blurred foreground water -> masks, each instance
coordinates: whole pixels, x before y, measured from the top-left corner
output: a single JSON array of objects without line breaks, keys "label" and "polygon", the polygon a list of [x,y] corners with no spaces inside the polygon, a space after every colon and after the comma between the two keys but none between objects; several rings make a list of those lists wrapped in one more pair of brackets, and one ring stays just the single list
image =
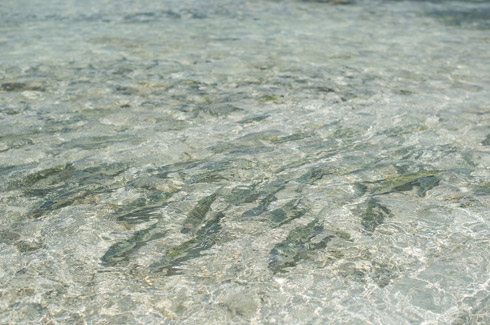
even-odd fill
[{"label": "blurred foreground water", "polygon": [[490,3],[486,1],[353,1],[337,4],[326,1],[272,0],[64,1],[0,1],[0,323],[177,323],[358,324],[490,324]]}]

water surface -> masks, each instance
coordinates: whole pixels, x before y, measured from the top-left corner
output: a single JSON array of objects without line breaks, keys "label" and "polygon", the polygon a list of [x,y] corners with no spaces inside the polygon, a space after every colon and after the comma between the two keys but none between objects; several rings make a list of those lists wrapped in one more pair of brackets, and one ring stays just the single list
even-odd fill
[{"label": "water surface", "polygon": [[490,322],[490,91],[490,4],[485,1],[348,1],[336,4],[326,1],[191,0],[177,1],[1,1],[0,5],[0,323],[177,323],[378,324],[482,324]]}]

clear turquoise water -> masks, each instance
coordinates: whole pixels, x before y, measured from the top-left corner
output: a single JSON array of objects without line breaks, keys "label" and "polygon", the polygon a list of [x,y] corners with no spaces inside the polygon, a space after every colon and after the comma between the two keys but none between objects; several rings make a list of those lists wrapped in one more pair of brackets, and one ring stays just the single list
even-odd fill
[{"label": "clear turquoise water", "polygon": [[55,1],[7,1],[0,2],[0,323],[263,323],[270,324],[484,324],[490,322],[490,54],[490,4],[485,1],[353,1],[347,4],[309,1]]}]

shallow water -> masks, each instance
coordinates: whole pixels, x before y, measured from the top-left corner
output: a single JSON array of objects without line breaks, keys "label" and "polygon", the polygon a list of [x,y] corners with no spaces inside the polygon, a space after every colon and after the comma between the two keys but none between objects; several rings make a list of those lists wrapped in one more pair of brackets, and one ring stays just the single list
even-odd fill
[{"label": "shallow water", "polygon": [[405,324],[441,324],[490,323],[490,4],[485,1],[352,1],[344,5],[318,1],[195,1],[6,1],[0,5],[0,323],[176,323]]}]

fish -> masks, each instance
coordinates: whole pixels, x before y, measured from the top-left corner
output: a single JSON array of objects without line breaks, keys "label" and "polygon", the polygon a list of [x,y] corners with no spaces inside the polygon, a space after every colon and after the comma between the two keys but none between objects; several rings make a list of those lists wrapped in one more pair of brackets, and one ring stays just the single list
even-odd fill
[{"label": "fish", "polygon": [[255,122],[259,122],[271,116],[268,114],[264,114],[262,115],[256,115],[245,118],[239,121],[238,122],[238,123],[243,124],[247,124]]},{"label": "fish", "polygon": [[318,168],[316,167],[311,169],[306,173],[301,176],[297,179],[298,182],[303,183],[311,184],[318,180],[322,179],[325,175],[332,174],[329,171],[322,168]]},{"label": "fish", "polygon": [[301,260],[309,253],[326,247],[328,242],[335,236],[329,233],[318,241],[312,242],[313,239],[321,234],[325,228],[320,224],[318,219],[315,219],[305,226],[298,227],[291,231],[285,240],[274,246],[269,255],[269,262],[268,267],[274,274],[279,273],[284,273],[286,268],[295,266]]},{"label": "fish", "polygon": [[168,204],[167,200],[179,191],[177,190],[171,192],[159,191],[155,191],[151,192],[147,195],[134,200],[130,203],[119,209],[111,215],[112,217],[119,221],[121,221],[130,224],[137,224],[149,221],[149,220],[154,213]]},{"label": "fish", "polygon": [[246,203],[250,203],[254,202],[258,200],[262,193],[261,192],[257,190],[257,186],[261,183],[255,183],[250,186],[246,188],[242,188],[236,187],[231,190],[231,194],[227,197],[227,201],[234,205],[238,205]]},{"label": "fish", "polygon": [[38,207],[31,210],[28,214],[29,217],[37,219],[43,216],[48,213],[68,206],[77,204],[81,203],[91,197],[95,196],[98,192],[95,190],[78,189],[76,190],[70,191],[54,197],[54,198],[46,200],[45,202]]},{"label": "fish", "polygon": [[66,164],[41,170],[30,174],[24,177],[20,180],[12,183],[10,187],[11,190],[31,188],[40,183],[44,189],[48,186],[53,187],[51,186],[56,185],[71,177],[76,171],[75,167],[71,164]]},{"label": "fish", "polygon": [[148,242],[164,237],[166,233],[166,231],[155,232],[159,223],[157,222],[144,229],[140,230],[136,232],[129,238],[116,243],[109,247],[105,254],[101,258],[102,265],[108,267],[112,266],[116,266],[127,263],[130,259],[131,255],[137,252],[141,247],[145,246]]},{"label": "fish", "polygon": [[206,216],[210,209],[212,204],[216,200],[219,190],[214,193],[205,197],[198,201],[198,202],[191,211],[184,222],[184,225],[181,231],[183,233],[187,233],[191,232],[200,225],[202,224]]},{"label": "fish", "polygon": [[221,229],[220,220],[226,216],[222,212],[218,212],[203,225],[196,233],[194,237],[180,244],[167,249],[164,256],[157,262],[151,264],[149,268],[151,272],[156,273],[165,271],[165,276],[170,276],[178,274],[181,272],[178,267],[185,262],[200,256],[202,252],[207,250],[214,246],[218,242],[219,238],[218,237]]},{"label": "fish", "polygon": [[490,146],[490,135],[489,133],[486,137],[481,143],[483,146]]},{"label": "fish", "polygon": [[354,194],[357,196],[362,196],[368,191],[368,187],[361,183],[357,182],[353,184],[354,188]]},{"label": "fish", "polygon": [[47,89],[41,85],[37,84],[32,84],[30,85],[25,83],[19,82],[7,82],[9,83],[4,83],[0,84],[0,90],[5,91],[11,92],[30,91],[44,91]]},{"label": "fish", "polygon": [[260,215],[266,211],[270,204],[277,199],[275,195],[280,191],[285,188],[286,182],[282,181],[275,181],[266,185],[259,191],[260,195],[264,197],[259,201],[257,206],[253,208],[248,210],[242,214],[242,217],[252,217]]},{"label": "fish", "polygon": [[439,185],[440,181],[436,176],[424,176],[395,187],[393,189],[400,192],[403,191],[411,191],[414,187],[419,189],[415,192],[419,196],[425,196],[426,192]]},{"label": "fish", "polygon": [[421,197],[425,196],[426,192],[439,185],[440,180],[436,175],[442,171],[436,170],[429,170],[431,171],[426,171],[412,174],[404,175],[386,179],[381,181],[377,181],[377,186],[370,192],[374,195],[386,194],[394,192],[402,192],[411,191],[415,188],[417,188],[416,194]]},{"label": "fish", "polygon": [[370,232],[374,232],[377,226],[383,223],[386,218],[390,218],[393,216],[390,210],[386,207],[380,204],[378,199],[371,197],[368,201],[366,210],[361,216],[361,223],[364,228],[365,229]]},{"label": "fish", "polygon": [[274,210],[269,213],[271,226],[275,228],[279,227],[305,215],[307,211],[306,209],[300,206],[300,200],[296,199],[292,199],[285,204],[281,207]]}]

